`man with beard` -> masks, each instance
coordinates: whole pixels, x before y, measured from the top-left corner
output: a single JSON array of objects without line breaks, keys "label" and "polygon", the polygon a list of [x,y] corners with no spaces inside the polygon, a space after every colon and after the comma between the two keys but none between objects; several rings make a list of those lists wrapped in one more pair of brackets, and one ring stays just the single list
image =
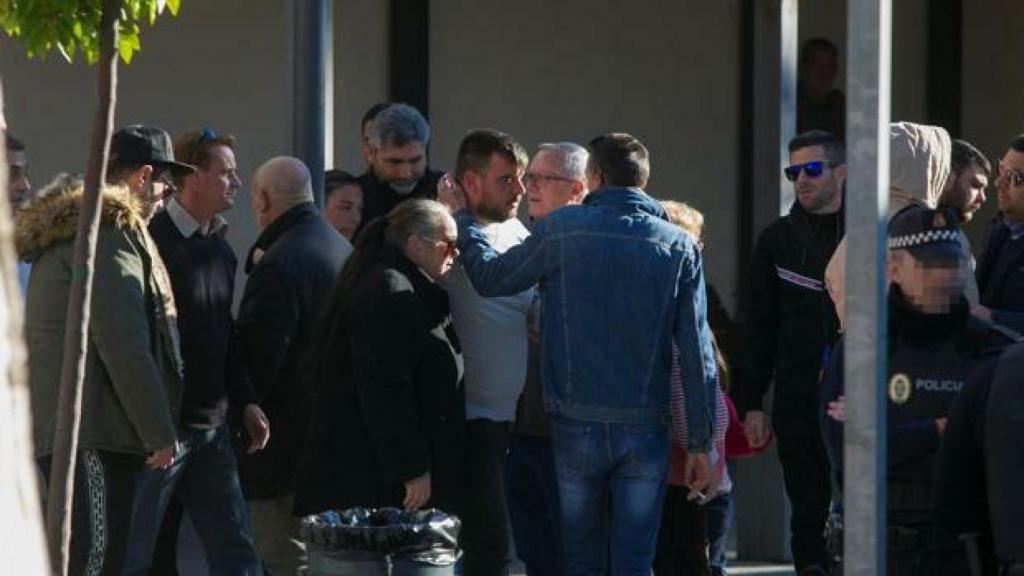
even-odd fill
[{"label": "man with beard", "polygon": [[1024,167],[1024,133],[1015,138],[999,163],[996,183],[999,214],[993,224],[977,273],[981,306],[975,307],[974,313],[980,317],[1024,331]]},{"label": "man with beard", "polygon": [[360,178],[360,185],[364,191],[364,201],[363,216],[360,229],[374,219],[387,213],[403,200],[410,198],[436,198],[437,183],[442,173],[428,169],[427,152],[430,136],[430,127],[421,114],[414,107],[404,104],[393,104],[380,111],[369,124],[366,140],[369,147],[369,168]]},{"label": "man with beard", "polygon": [[[510,529],[505,494],[503,466],[510,426],[515,417],[517,401],[525,383],[527,364],[527,319],[534,297],[534,287],[510,296],[486,298],[478,294],[461,268],[456,268],[446,283],[455,327],[463,348],[466,394],[465,509],[460,513],[464,524],[461,543],[465,551],[465,570],[467,574],[486,576],[507,574]],[[473,130],[465,136],[459,148],[455,174],[457,184],[465,194],[469,211],[481,231],[499,254],[520,243],[530,234],[515,215],[525,189],[522,180],[527,162],[525,150],[510,135],[494,130]]]},{"label": "man with beard", "polygon": [[794,185],[796,200],[787,215],[766,228],[754,249],[748,316],[747,375],[736,382],[735,400],[751,447],[763,446],[769,439],[769,425],[762,407],[763,397],[774,380],[773,425],[778,442],[778,454],[783,470],[786,491],[792,505],[791,549],[798,574],[824,573],[828,564],[823,534],[830,500],[829,468],[818,423],[818,380],[826,347],[836,338],[838,323],[824,286],[824,270],[843,233],[842,191],[846,170],[843,146],[830,132],[814,131],[798,135],[789,144],[791,164],[783,172]]},{"label": "man with beard", "polygon": [[[85,361],[80,435],[76,460],[69,573],[119,576],[128,535],[137,472],[143,468],[166,469],[172,464],[177,451],[176,437],[182,381],[175,305],[167,272],[146,226],[165,188],[164,180],[168,175],[190,173],[193,167],[174,162],[169,136],[158,128],[137,125],[119,129],[112,137],[108,180],[123,187],[108,187],[102,191],[101,223],[97,238],[88,345]],[[73,247],[82,194],[82,182],[62,175],[25,208],[17,226],[18,249],[21,257],[33,264],[26,301],[26,339],[29,351],[29,379],[32,389],[35,454],[47,482],[50,478],[61,371],[67,304],[72,285],[81,280],[73,265]]]},{"label": "man with beard", "polygon": [[[981,208],[986,199],[985,191],[989,183],[989,175],[991,171],[991,164],[981,151],[968,142],[955,138],[952,142],[951,167],[953,182],[951,186],[942,192],[938,202],[939,207],[952,211],[958,219],[962,227],[972,219],[977,210]],[[965,295],[972,306],[979,303],[978,287],[973,274],[976,268],[976,263],[973,256],[969,240],[961,227],[959,235],[966,254],[970,255],[970,268],[972,272],[965,289]]]}]

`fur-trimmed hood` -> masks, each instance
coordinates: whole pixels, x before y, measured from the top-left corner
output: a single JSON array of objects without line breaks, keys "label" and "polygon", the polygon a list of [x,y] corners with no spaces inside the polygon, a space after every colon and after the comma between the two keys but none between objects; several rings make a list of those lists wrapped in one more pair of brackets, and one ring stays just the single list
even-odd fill
[{"label": "fur-trimmed hood", "polygon": [[[83,195],[83,182],[79,179],[62,174],[41,191],[37,197],[17,215],[15,241],[20,259],[33,263],[48,249],[56,244],[75,239],[80,205]],[[101,220],[103,224],[115,226],[120,229],[142,230],[145,226],[141,201],[124,186],[105,186],[102,192]]]}]

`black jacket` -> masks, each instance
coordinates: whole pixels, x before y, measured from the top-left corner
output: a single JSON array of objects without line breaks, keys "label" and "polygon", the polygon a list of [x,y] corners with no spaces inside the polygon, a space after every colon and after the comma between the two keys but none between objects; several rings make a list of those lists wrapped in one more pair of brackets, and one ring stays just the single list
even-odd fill
[{"label": "black jacket", "polygon": [[327,331],[332,337],[323,356],[329,361],[322,366],[314,428],[297,486],[295,512],[301,515],[356,506],[401,506],[405,482],[430,471],[433,491],[428,506],[458,513],[465,408],[464,404],[463,367],[459,343],[451,320],[446,293],[396,250],[387,247],[380,262],[355,283]]},{"label": "black jacket", "polygon": [[770,225],[760,236],[754,250],[747,302],[747,335],[742,377],[735,380],[734,393],[741,419],[747,410],[761,410],[763,397],[774,379],[775,383],[775,409],[798,413],[813,421],[819,396],[817,384],[827,347],[836,337],[838,321],[824,285],[824,270],[842,236],[843,211],[825,216],[810,214],[795,201],[789,214]]},{"label": "black jacket", "polygon": [[[935,420],[950,415],[950,408],[968,381],[1007,346],[1013,342],[1013,332],[970,315],[965,298],[947,314],[925,314],[910,308],[897,285],[890,286],[889,303],[887,386],[887,473],[888,521],[890,525],[930,524],[934,519],[930,497],[935,459],[941,438]],[[823,385],[822,407],[844,395],[843,352],[840,342],[833,349]],[[823,414],[822,428],[838,485],[842,485],[843,424]]]},{"label": "black jacket", "polygon": [[251,499],[276,497],[288,492],[296,470],[298,458],[305,443],[311,407],[308,379],[303,369],[315,322],[323,302],[351,249],[339,234],[324,221],[310,202],[295,207],[282,215],[263,231],[248,256],[246,266],[248,277],[236,324],[243,360],[259,402],[270,422],[270,440],[265,449],[252,455],[239,454],[240,478],[247,497]]},{"label": "black jacket", "polygon": [[993,310],[993,321],[1006,325],[1019,331],[1024,331],[1024,237],[1012,239],[1009,227],[998,218],[993,224],[983,256],[977,269],[977,278],[981,304]]},{"label": "black jacket", "polygon": [[374,219],[387,213],[405,199],[415,198],[437,199],[437,184],[443,173],[428,168],[413,190],[408,194],[403,195],[396,192],[386,183],[379,180],[371,168],[359,177],[359,183],[364,193],[364,202],[362,219],[360,224],[359,231]]}]

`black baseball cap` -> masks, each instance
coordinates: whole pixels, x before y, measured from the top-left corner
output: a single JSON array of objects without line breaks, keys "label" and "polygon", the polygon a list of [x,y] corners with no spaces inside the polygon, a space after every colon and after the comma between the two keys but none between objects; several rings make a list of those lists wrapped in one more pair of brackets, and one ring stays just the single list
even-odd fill
[{"label": "black baseball cap", "polygon": [[903,210],[893,217],[888,226],[888,246],[889,250],[906,249],[915,259],[934,263],[951,262],[967,257],[955,215],[942,209],[936,210],[921,206],[913,206]]},{"label": "black baseball cap", "polygon": [[144,125],[131,125],[120,128],[112,136],[110,151],[110,160],[125,164],[152,165],[155,171],[161,169],[169,171],[175,176],[182,176],[196,172],[194,166],[174,161],[172,144],[169,134],[160,128]]}]

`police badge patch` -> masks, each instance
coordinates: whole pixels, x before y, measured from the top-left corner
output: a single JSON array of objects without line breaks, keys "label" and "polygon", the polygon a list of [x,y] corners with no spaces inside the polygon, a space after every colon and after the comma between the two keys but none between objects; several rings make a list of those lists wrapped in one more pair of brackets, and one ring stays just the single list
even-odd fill
[{"label": "police badge patch", "polygon": [[904,404],[910,397],[912,388],[910,379],[905,373],[896,373],[890,380],[888,390],[890,400],[895,404],[900,405]]}]

